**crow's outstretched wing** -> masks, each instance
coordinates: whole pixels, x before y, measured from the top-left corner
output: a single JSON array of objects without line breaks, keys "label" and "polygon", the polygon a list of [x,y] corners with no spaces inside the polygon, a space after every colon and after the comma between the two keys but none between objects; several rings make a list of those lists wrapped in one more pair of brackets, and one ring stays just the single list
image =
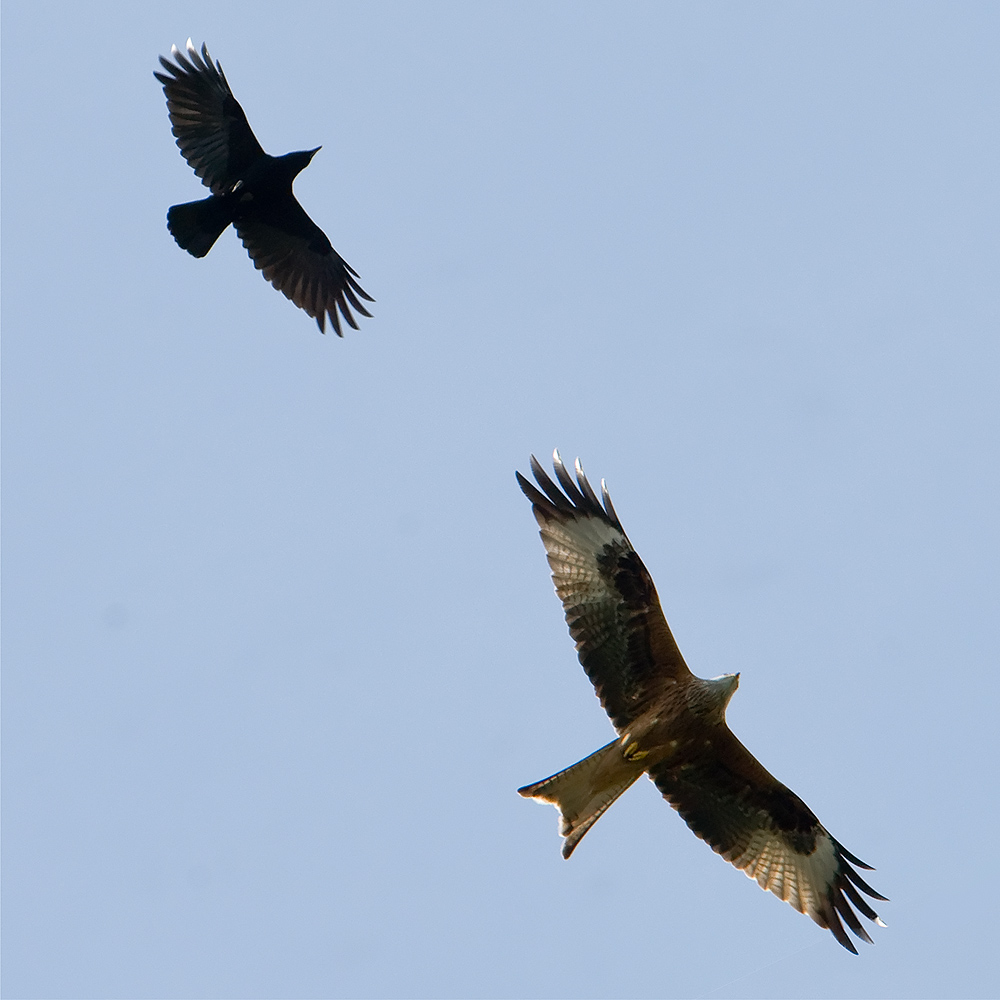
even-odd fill
[{"label": "crow's outstretched wing", "polygon": [[254,161],[265,154],[251,130],[244,112],[233,95],[219,63],[212,60],[204,44],[199,55],[190,38],[187,43],[187,56],[172,46],[173,64],[161,55],[160,62],[167,73],[154,72],[154,76],[163,84],[173,133],[181,153],[206,186],[216,195],[227,192]]},{"label": "crow's outstretched wing", "polygon": [[343,336],[338,312],[353,329],[358,328],[350,307],[365,317],[371,316],[359,299],[373,301],[356,280],[356,273],[337,252],[323,232],[309,217],[294,197],[289,195],[271,203],[250,217],[241,219],[234,223],[237,232],[255,265],[272,285],[316,320],[321,331],[325,333],[325,320],[327,315],[338,336]]}]

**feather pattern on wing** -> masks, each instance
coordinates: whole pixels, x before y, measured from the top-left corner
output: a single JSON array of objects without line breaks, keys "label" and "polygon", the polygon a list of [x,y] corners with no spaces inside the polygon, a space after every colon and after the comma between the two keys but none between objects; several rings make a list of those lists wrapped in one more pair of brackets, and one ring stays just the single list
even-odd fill
[{"label": "feather pattern on wing", "polygon": [[621,527],[606,487],[602,482],[603,507],[578,462],[575,484],[556,451],[553,464],[563,491],[551,480],[533,456],[530,467],[543,493],[518,473],[518,482],[532,503],[553,578],[581,662],[613,724],[620,733],[661,693],[664,683],[690,675],[661,610],[652,579]]},{"label": "feather pattern on wing", "polygon": [[243,110],[233,95],[219,63],[213,62],[204,43],[200,55],[189,38],[186,57],[176,46],[172,47],[173,64],[161,55],[160,62],[169,75],[157,72],[153,74],[164,86],[172,130],[181,153],[198,176],[216,195],[226,193],[243,173],[260,157],[266,155],[253,133]]},{"label": "feather pattern on wing", "polygon": [[841,918],[860,939],[872,943],[850,904],[870,920],[880,922],[875,912],[856,890],[860,889],[874,899],[886,899],[865,883],[850,864],[868,868],[833,839],[806,804],[796,794],[772,777],[724,724],[711,737],[701,754],[679,760],[667,760],[649,768],[649,775],[669,803],[679,812],[691,830],[726,860],[824,928],[828,928],[847,950],[857,951],[844,930]]},{"label": "feather pattern on wing", "polygon": [[289,197],[280,207],[281,226],[271,224],[264,213],[238,220],[233,224],[249,255],[266,280],[317,321],[320,330],[325,332],[325,320],[328,316],[337,336],[343,336],[338,311],[353,329],[359,329],[350,307],[368,318],[372,315],[359,300],[373,301],[356,280],[356,273],[338,253],[293,197]]}]

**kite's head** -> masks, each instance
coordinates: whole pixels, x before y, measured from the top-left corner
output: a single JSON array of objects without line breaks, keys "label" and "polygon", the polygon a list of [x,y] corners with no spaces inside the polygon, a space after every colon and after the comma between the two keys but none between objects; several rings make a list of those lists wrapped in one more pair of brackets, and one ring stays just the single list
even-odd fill
[{"label": "kite's head", "polygon": [[739,685],[739,673],[725,674],[719,677],[707,680],[698,679],[696,683],[689,688],[689,703],[692,710],[697,714],[705,717],[707,721],[720,723],[724,722],[726,709],[729,702]]}]

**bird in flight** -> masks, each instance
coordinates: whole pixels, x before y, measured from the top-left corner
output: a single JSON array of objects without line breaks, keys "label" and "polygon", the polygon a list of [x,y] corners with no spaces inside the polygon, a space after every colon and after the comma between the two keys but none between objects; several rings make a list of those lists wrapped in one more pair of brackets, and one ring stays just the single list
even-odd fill
[{"label": "bird in flight", "polygon": [[589,828],[645,772],[693,832],[726,860],[826,929],[850,952],[858,954],[843,924],[862,940],[872,943],[851,904],[868,919],[885,926],[861,893],[878,900],[886,900],[863,880],[854,867],[872,870],[835,840],[801,799],[766,770],[728,728],[724,712],[738,685],[739,673],[706,680],[694,676],[685,663],[661,609],[652,578],[627,538],[602,480],[602,505],[577,460],[575,482],[554,452],[555,484],[532,455],[531,468],[540,490],[517,472],[518,483],[532,504],[554,581],[580,660],[619,737],[567,770],[517,790],[523,796],[553,803],[561,814],[562,856],[568,858]]},{"label": "bird in flight", "polygon": [[340,316],[354,329],[359,328],[350,308],[367,317],[371,315],[359,300],[374,301],[358,284],[356,273],[332,246],[325,234],[308,216],[292,193],[293,178],[307,166],[319,148],[273,157],[265,153],[252,132],[243,109],[233,95],[220,64],[212,61],[205,44],[199,53],[188,38],[186,55],[172,46],[172,62],[160,56],[165,73],[153,72],[164,88],[173,134],[184,158],[212,193],[208,199],[172,206],[167,213],[167,227],[179,245],[197,258],[205,256],[226,227],[232,223],[255,266],[274,287],[316,320],[322,333],[327,315],[337,335],[342,336]]}]

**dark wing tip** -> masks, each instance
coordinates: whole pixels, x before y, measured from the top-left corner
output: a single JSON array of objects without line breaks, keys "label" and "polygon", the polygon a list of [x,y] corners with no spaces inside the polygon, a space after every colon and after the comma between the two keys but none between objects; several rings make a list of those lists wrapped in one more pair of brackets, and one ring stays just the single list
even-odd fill
[{"label": "dark wing tip", "polygon": [[[350,280],[349,283],[358,294],[367,301],[372,302],[377,301],[365,291],[356,280]],[[349,274],[355,279],[359,278],[358,274],[346,261],[342,261],[343,265]],[[358,306],[359,310],[362,307]],[[364,315],[370,315],[366,313]]]},{"label": "dark wing tip", "polygon": [[875,870],[873,867],[862,861],[854,855],[845,849],[842,845],[835,841],[836,849],[844,859],[856,866],[869,871]]},{"label": "dark wing tip", "polygon": [[872,898],[882,901],[890,901],[885,897],[876,891],[856,872],[846,863],[843,868],[843,872],[857,888]]},{"label": "dark wing tip", "polygon": [[876,912],[859,893],[858,889],[875,899],[887,902],[887,898],[878,893],[867,884],[853,868],[852,864],[860,865],[866,869],[872,870],[834,840],[834,844],[839,864],[839,869],[835,878],[828,888],[826,901],[828,906],[823,914],[826,924],[840,944],[854,954],[859,953],[842,925],[846,923],[851,932],[862,941],[870,944],[874,943],[857,916],[855,909],[868,919],[881,926],[886,926]]},{"label": "dark wing tip", "polygon": [[372,318],[372,314],[361,304],[355,292],[359,292],[367,301],[374,302],[372,298],[366,294],[357,282],[353,280],[348,276],[347,282],[344,287],[343,292],[345,297],[353,308],[362,315],[368,318]]},{"label": "dark wing tip", "polygon": [[[516,479],[521,490],[533,505],[537,507],[547,508],[550,502],[539,492],[537,488],[524,477],[519,471],[515,471]],[[531,461],[536,462],[533,455]]]},{"label": "dark wing tip", "polygon": [[[172,45],[169,59],[163,56],[159,56],[161,64],[177,78],[196,71],[196,69],[185,55],[180,51],[176,45]],[[169,62],[170,58],[174,62]]]},{"label": "dark wing tip", "polygon": [[354,330],[360,329],[352,310],[365,317],[372,318],[372,314],[362,305],[358,298],[359,295],[367,301],[374,302],[373,298],[369,296],[355,279],[356,274],[344,260],[337,255],[338,260],[344,269],[343,278],[331,292],[316,318],[322,332],[324,332],[324,316],[328,315],[331,324],[339,337],[343,337],[341,318]]},{"label": "dark wing tip", "polygon": [[855,955],[859,954],[856,947],[844,929],[838,915],[834,912],[828,919],[828,927],[833,934],[836,940],[847,950]]},{"label": "dark wing tip", "polygon": [[614,507],[605,481],[602,478],[601,485],[604,506],[607,516],[613,525],[621,529],[621,524]]},{"label": "dark wing tip", "polygon": [[207,48],[207,43],[203,43],[200,53],[193,43],[192,39],[188,38],[185,46],[186,52],[182,52],[176,45],[172,45],[169,59],[162,55],[158,57],[161,64],[172,76],[168,77],[154,71],[154,75],[163,85],[169,85],[177,82],[186,77],[207,77],[221,85],[226,92],[232,94],[220,63],[212,60]]},{"label": "dark wing tip", "polygon": [[179,51],[176,46],[172,46],[171,55],[173,62],[167,57],[161,55],[157,57],[163,69],[167,71],[168,75],[154,70],[154,76],[165,86],[173,84],[189,72],[189,67],[186,61]]},{"label": "dark wing tip", "polygon": [[834,846],[841,864],[841,871],[862,891],[872,898],[882,901],[889,901],[888,898],[875,891],[851,866],[853,865],[869,871],[875,871],[873,867],[863,862],[843,847],[838,841],[834,840]]},{"label": "dark wing tip", "polygon": [[559,484],[554,483],[533,454],[530,459],[530,469],[541,491],[518,473],[517,477],[522,490],[535,506],[548,516],[563,519],[583,515],[596,518],[618,529],[623,530],[611,502],[606,486],[602,480],[603,506],[586,476],[578,458],[574,464],[575,481],[565,466],[557,448],[553,453],[553,468]]},{"label": "dark wing tip", "polygon": [[[545,498],[542,503],[535,505],[547,515],[563,519],[574,516],[576,512],[574,505],[563,493],[547,474],[533,454],[531,455],[530,465],[532,473]],[[558,467],[559,461],[557,451],[553,453]]]}]

